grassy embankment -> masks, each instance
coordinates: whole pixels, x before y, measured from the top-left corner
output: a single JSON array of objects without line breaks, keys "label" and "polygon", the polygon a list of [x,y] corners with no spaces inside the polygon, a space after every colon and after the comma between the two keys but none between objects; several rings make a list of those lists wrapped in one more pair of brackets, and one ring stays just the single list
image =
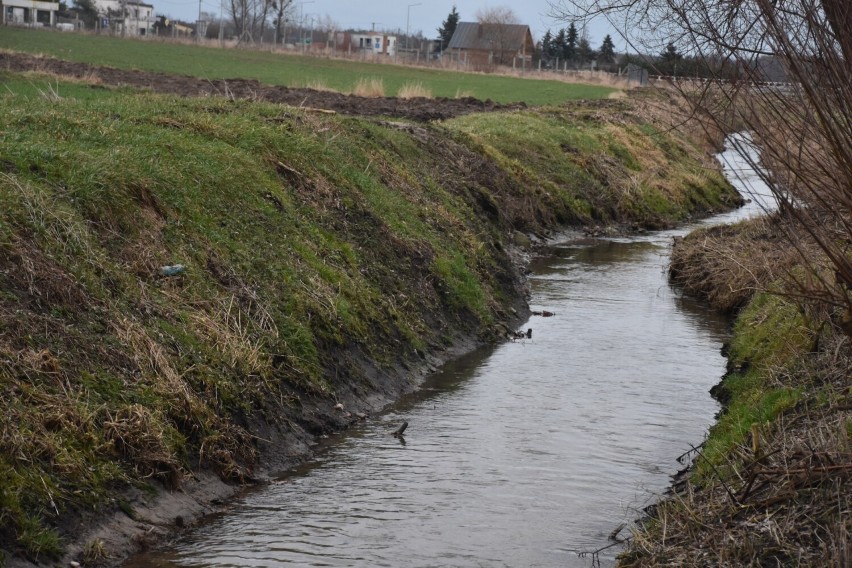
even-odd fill
[{"label": "grassy embankment", "polygon": [[588,226],[627,222],[636,228],[659,229],[690,218],[733,207],[740,203],[740,196],[731,193],[728,183],[717,175],[714,164],[699,146],[681,143],[663,131],[664,124],[643,119],[628,111],[637,109],[636,102],[629,104],[589,104],[576,108],[569,106],[516,113],[510,122],[498,114],[475,114],[448,121],[450,127],[468,134],[481,150],[526,185],[536,188],[550,199],[555,199],[571,216],[560,221]]},{"label": "grassy embankment", "polygon": [[[365,409],[376,392],[391,397],[411,387],[414,380],[398,372],[463,336],[496,339],[510,307],[520,301],[520,275],[507,254],[510,234],[546,231],[565,223],[608,222],[654,226],[710,209],[721,209],[734,195],[715,171],[702,168],[696,149],[638,117],[628,101],[459,119],[443,125],[402,127],[373,120],[316,114],[284,106],[217,99],[180,99],[60,82],[53,78],[4,74],[0,122],[0,548],[31,558],[55,558],[75,535],[74,522],[91,514],[134,513],[127,488],[177,487],[193,470],[208,469],[235,481],[251,475],[268,446],[256,434],[317,433],[346,425],[334,404],[342,400],[350,410]],[[160,267],[180,263],[186,271],[176,277],[161,276]],[[545,130],[549,139],[535,142],[520,124]],[[90,557],[103,554],[102,542],[90,542]],[[66,97],[51,97],[49,84]],[[661,196],[679,206],[660,206]]]},{"label": "grassy embankment", "polygon": [[674,248],[672,276],[689,291],[705,296],[720,310],[739,310],[729,349],[729,374],[713,392],[726,406],[701,451],[690,478],[657,507],[651,521],[641,528],[621,564],[625,566],[657,566],[663,564],[685,566],[847,566],[850,558],[852,492],[848,483],[852,472],[852,425],[849,378],[852,374],[852,354],[847,337],[836,327],[836,315],[813,309],[812,299],[801,297],[791,285],[790,275],[802,281],[813,275],[800,268],[798,258],[775,218],[697,231]]},{"label": "grassy embankment", "polygon": [[558,104],[566,100],[602,98],[617,90],[608,87],[480,74],[464,73],[423,68],[327,59],[246,49],[221,49],[149,40],[134,40],[108,36],[84,35],[6,27],[0,35],[0,49],[48,55],[65,60],[122,68],[193,76],[212,80],[236,78],[256,79],[266,84],[301,88],[318,86],[342,92],[352,92],[360,80],[381,79],[386,96],[395,96],[405,85],[421,85],[434,96],[452,98],[461,95],[507,103],[523,101],[531,105]]}]

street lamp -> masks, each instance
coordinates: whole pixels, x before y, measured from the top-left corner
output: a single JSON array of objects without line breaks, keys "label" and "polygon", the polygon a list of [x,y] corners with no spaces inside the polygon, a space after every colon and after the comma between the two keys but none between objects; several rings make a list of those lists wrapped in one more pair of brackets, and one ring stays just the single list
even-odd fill
[{"label": "street lamp", "polygon": [[409,46],[408,41],[409,33],[410,11],[410,7],[421,6],[423,3],[414,3],[412,4],[408,4],[407,9],[406,29],[405,46],[407,51]]}]

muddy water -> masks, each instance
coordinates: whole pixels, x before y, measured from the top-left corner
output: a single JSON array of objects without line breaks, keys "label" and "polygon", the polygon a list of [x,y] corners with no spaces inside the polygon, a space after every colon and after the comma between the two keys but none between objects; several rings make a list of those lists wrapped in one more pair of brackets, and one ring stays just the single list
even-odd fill
[{"label": "muddy water", "polygon": [[[685,230],[629,239],[569,241],[556,245],[532,263],[532,308],[557,312],[554,318],[533,317],[524,328],[533,328],[532,338],[475,353],[444,368],[424,389],[339,439],[329,441],[317,458],[264,489],[247,494],[226,513],[173,543],[167,550],[135,559],[132,566],[240,567],[244,566],[537,567],[590,566],[591,560],[576,553],[604,548],[614,527],[631,520],[670,483],[669,476],[680,468],[676,458],[702,440],[718,408],[707,391],[723,375],[725,362],[720,353],[727,322],[668,287],[664,273],[671,238]],[[410,424],[403,442],[388,434],[405,420]],[[756,202],[718,222],[760,212]],[[612,564],[616,548],[601,552],[602,565]],[[731,173],[743,165],[731,160]]]}]

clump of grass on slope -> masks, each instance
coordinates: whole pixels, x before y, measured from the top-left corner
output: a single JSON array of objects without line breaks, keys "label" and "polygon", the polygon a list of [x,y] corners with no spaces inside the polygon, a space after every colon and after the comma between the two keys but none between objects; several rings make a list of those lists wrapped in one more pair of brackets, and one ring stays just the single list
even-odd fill
[{"label": "clump of grass on slope", "polygon": [[553,202],[561,220],[588,223],[631,223],[650,228],[664,227],[692,216],[726,208],[740,202],[737,194],[723,179],[717,168],[706,167],[697,149],[688,141],[662,131],[633,114],[632,101],[612,101],[607,103],[581,104],[513,113],[511,121],[495,114],[470,115],[447,121],[450,128],[468,135],[499,163],[528,184],[541,188]]}]

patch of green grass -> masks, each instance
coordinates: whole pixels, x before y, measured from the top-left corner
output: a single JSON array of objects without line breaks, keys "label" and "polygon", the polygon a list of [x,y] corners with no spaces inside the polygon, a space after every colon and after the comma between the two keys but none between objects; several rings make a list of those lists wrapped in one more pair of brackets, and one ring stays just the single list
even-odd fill
[{"label": "patch of green grass", "polygon": [[395,93],[406,84],[420,83],[435,96],[453,98],[460,90],[482,100],[489,99],[502,103],[525,102],[532,105],[557,104],[566,100],[606,98],[615,88],[482,74],[463,73],[423,68],[309,57],[244,49],[222,49],[164,42],[123,39],[119,37],[61,33],[8,27],[0,37],[0,48],[49,55],[62,59],[108,66],[193,76],[213,80],[236,78],[252,78],[268,84],[301,87],[316,83],[338,91],[351,92],[358,80],[367,77],[381,77],[387,93]]},{"label": "patch of green grass", "polygon": [[128,89],[115,87],[107,87],[96,84],[89,84],[82,81],[70,81],[66,79],[58,79],[36,73],[19,74],[0,71],[0,101],[7,97],[25,97],[41,101],[44,105],[50,105],[62,99],[67,98],[82,100],[92,100],[129,93]]},{"label": "patch of green grass", "polygon": [[733,448],[743,443],[753,424],[761,425],[771,422],[784,411],[796,405],[802,396],[801,388],[785,386],[772,379],[774,371],[782,369],[807,349],[811,341],[809,331],[799,309],[791,302],[777,295],[762,293],[756,296],[737,318],[729,354],[731,364],[744,368],[725,377],[723,385],[728,400],[725,412],[710,433],[697,468],[699,478],[714,475],[713,466],[726,470],[728,457]]},{"label": "patch of green grass", "polygon": [[52,529],[43,526],[39,519],[28,515],[23,517],[18,535],[19,542],[26,552],[29,557],[35,560],[46,559],[55,559],[59,557],[63,551],[62,543],[58,534]]},{"label": "patch of green grass", "polygon": [[448,286],[447,292],[452,307],[456,309],[466,308],[481,317],[488,318],[485,302],[485,295],[477,277],[469,268],[467,259],[460,252],[446,256],[439,256],[435,262],[435,271]]},{"label": "patch of green grass", "polygon": [[780,296],[769,293],[756,294],[737,319],[730,348],[731,359],[736,364],[747,364],[761,372],[765,372],[773,367],[783,366],[800,353],[811,343],[811,333],[807,326],[807,322],[796,305]]}]

